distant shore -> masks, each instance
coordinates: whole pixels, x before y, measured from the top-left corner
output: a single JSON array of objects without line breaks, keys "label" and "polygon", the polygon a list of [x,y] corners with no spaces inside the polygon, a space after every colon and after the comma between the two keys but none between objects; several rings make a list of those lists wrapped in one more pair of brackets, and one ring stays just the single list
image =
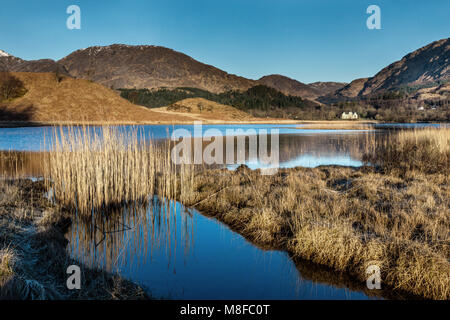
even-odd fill
[{"label": "distant shore", "polygon": [[[129,121],[111,122],[87,121],[80,122],[62,121],[45,122],[35,121],[0,121],[0,128],[38,127],[49,126],[65,126],[88,125],[92,126],[111,125],[189,125],[194,124],[194,121],[151,121],[133,122]],[[349,120],[304,120],[261,118],[261,120],[228,121],[210,120],[202,120],[202,124],[294,124],[292,125],[301,124],[312,124],[316,125],[339,124],[355,125],[356,124],[371,124],[380,123],[379,121],[373,120],[347,121]]]},{"label": "distant shore", "polygon": [[[197,120],[203,124],[210,125],[214,124],[218,125],[225,124],[245,125],[250,124],[269,124],[278,125],[276,124],[308,125],[297,129],[306,129],[317,130],[321,129],[332,130],[369,130],[368,126],[375,124],[391,124],[395,123],[404,124],[412,124],[429,123],[444,124],[449,122],[430,121],[432,122],[386,122],[374,120],[359,120],[355,121],[349,120],[304,120],[261,118],[261,120],[249,120],[239,121],[231,120],[227,121],[213,120]],[[140,125],[193,125],[195,121],[142,121],[138,122],[128,121],[105,122],[95,121],[54,121],[50,122],[32,121],[0,121],[0,128],[40,127],[55,126],[82,126],[125,125],[137,126]]]}]

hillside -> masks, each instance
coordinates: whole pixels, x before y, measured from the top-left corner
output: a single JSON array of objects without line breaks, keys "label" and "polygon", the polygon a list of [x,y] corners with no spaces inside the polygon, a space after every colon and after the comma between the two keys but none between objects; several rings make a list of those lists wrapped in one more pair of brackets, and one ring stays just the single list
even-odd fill
[{"label": "hillside", "polygon": [[[113,45],[102,47],[92,47],[75,51],[59,61],[47,59],[26,61],[0,50],[0,71],[44,73],[53,73],[47,77],[57,79],[64,78],[61,84],[56,80],[57,87],[35,90],[46,95],[39,97],[31,88],[26,96],[8,103],[14,107],[26,108],[27,112],[3,114],[4,118],[27,118],[33,109],[33,119],[57,119],[74,119],[78,121],[83,118],[101,120],[108,117],[117,121],[167,121],[183,122],[187,119],[193,119],[191,115],[171,112],[165,119],[162,110],[140,115],[145,109],[141,109],[137,116],[121,107],[105,112],[100,107],[109,99],[126,98],[112,102],[111,109],[117,104],[139,105],[151,108],[158,108],[171,105],[188,98],[201,98],[238,109],[255,117],[312,120],[338,119],[343,111],[356,111],[364,118],[388,121],[443,121],[448,119],[449,99],[447,84],[450,80],[450,39],[446,38],[432,43],[406,55],[400,60],[391,64],[372,77],[357,79],[348,84],[336,82],[316,82],[308,84],[280,75],[267,75],[256,81],[233,75],[212,66],[204,64],[184,54],[164,47],[146,46]],[[102,88],[90,86],[86,90],[78,88],[82,82],[75,81],[74,91],[65,85],[76,79],[85,81],[83,86],[98,84]],[[119,90],[119,94],[109,88]],[[173,116],[181,117],[172,120]],[[28,80],[28,85],[34,81]],[[69,97],[75,102],[68,101]]]},{"label": "hillside", "polygon": [[275,89],[281,92],[286,95],[298,96],[309,99],[313,100],[320,96],[320,91],[303,83],[285,76],[275,74],[262,77],[257,81],[261,84]]},{"label": "hillside", "polygon": [[339,89],[334,92],[330,93],[319,98],[320,101],[324,103],[328,103],[333,101],[344,100],[348,98],[357,98],[360,93],[364,87],[365,83],[367,82],[369,78],[360,78],[352,81],[348,84]]},{"label": "hillside", "polygon": [[300,114],[305,111],[314,110],[320,110],[319,105],[312,101],[298,97],[287,95],[273,88],[262,85],[258,85],[244,91],[236,90],[217,94],[196,88],[186,88],[164,89],[153,90],[143,89],[121,89],[121,96],[136,104],[139,104],[151,108],[166,106],[188,98],[203,98],[224,105],[229,105],[258,117],[285,118],[295,118],[299,119]]},{"label": "hillside", "polygon": [[388,90],[408,86],[422,86],[431,83],[446,81],[450,81],[450,68],[449,64],[450,54],[450,38],[432,42],[432,43],[408,54],[399,61],[393,63],[380,71],[373,77],[368,79],[359,95],[367,95],[382,90]]},{"label": "hillside", "polygon": [[409,88],[419,88],[442,82],[450,81],[450,68],[449,64],[450,54],[450,38],[432,42],[432,43],[408,54],[400,60],[395,62],[384,68],[372,77],[353,80],[351,83],[319,100],[323,102],[338,99],[353,98],[376,94],[377,92]]},{"label": "hillside", "polygon": [[344,82],[336,82],[328,81],[324,82],[320,81],[318,82],[309,83],[308,86],[311,88],[313,88],[318,92],[319,96],[323,96],[334,92],[342,88],[348,84]]},{"label": "hillside", "polygon": [[32,60],[28,61],[15,57],[4,51],[0,50],[0,71],[19,72],[33,72],[35,73],[58,72],[59,74],[69,76],[69,74],[64,67],[53,60],[49,59]]},{"label": "hillside", "polygon": [[437,100],[441,101],[445,99],[450,99],[450,82],[437,86],[434,86],[420,89],[415,92],[414,98],[418,100],[431,100],[429,101]]},{"label": "hillside", "polygon": [[45,73],[58,73],[66,76],[70,76],[66,69],[62,66],[53,60],[49,59],[42,59],[40,60],[22,61],[9,69],[9,71],[16,72],[24,72]]},{"label": "hillside", "polygon": [[24,83],[27,93],[23,96],[14,100],[0,103],[0,120],[38,122],[55,122],[68,121],[72,122],[85,121],[93,122],[102,121],[126,122],[157,121],[184,121],[190,119],[172,115],[168,116],[160,113],[155,113],[144,107],[134,105],[121,97],[115,92],[101,85],[85,80],[66,77],[59,83],[53,73],[12,73]]},{"label": "hillside", "polygon": [[235,121],[258,120],[247,113],[230,106],[221,104],[202,98],[188,98],[183,100],[182,100],[165,107],[152,109],[152,111],[159,112],[163,112],[169,114],[180,114],[188,116],[195,120],[209,120],[226,119],[230,121],[235,120]]},{"label": "hillside", "polygon": [[143,45],[135,46],[114,44],[109,46],[101,47],[97,46],[75,51],[66,57],[58,61],[74,77],[92,80],[108,87],[119,88],[129,88],[192,87],[199,88],[213,92],[221,92],[229,90],[244,90],[255,85],[255,81],[233,75],[212,66],[204,64],[182,53],[164,47]]},{"label": "hillside", "polygon": [[260,122],[267,121],[267,119],[256,119],[247,113],[230,106],[199,98],[183,100],[164,108],[152,109],[136,105],[123,98],[115,91],[88,80],[65,77],[56,77],[55,73],[11,73],[22,81],[27,91],[23,96],[12,100],[0,102],[0,121],[4,125],[13,122],[23,122],[40,124],[45,123],[53,124],[64,123],[89,123],[98,124],[106,122],[117,123],[146,123],[150,124],[191,123],[199,119],[207,123],[248,122]]},{"label": "hillside", "polygon": [[0,50],[0,72],[3,71],[11,71],[11,69],[17,66],[23,62],[25,61],[21,59],[16,57],[2,50]]},{"label": "hillside", "polygon": [[308,84],[277,74],[265,76],[258,80],[254,80],[230,74],[213,66],[202,63],[182,53],[164,47],[145,45],[136,46],[116,44],[108,46],[96,46],[78,50],[58,61],[47,59],[28,61],[15,57],[0,50],[0,71],[25,72],[56,72],[74,77],[94,81],[110,88],[146,89],[173,88],[185,87],[201,89],[215,94],[230,91],[245,91],[260,84],[276,89],[284,94],[322,102],[327,100],[351,98],[373,94],[382,91],[408,87],[420,88],[432,84],[439,84],[450,80],[449,58],[450,54],[450,38],[433,42],[410,53],[383,69],[374,76],[369,78],[357,79],[348,84],[336,82],[316,82]]}]

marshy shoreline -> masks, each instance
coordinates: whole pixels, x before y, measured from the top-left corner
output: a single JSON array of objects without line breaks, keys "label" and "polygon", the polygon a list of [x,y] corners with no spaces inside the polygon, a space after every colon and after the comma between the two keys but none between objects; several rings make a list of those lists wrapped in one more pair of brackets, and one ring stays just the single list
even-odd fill
[{"label": "marshy shoreline", "polygon": [[[51,272],[55,266],[68,266],[67,241],[61,238],[76,208],[78,215],[91,218],[98,214],[106,219],[112,218],[105,210],[109,205],[131,203],[139,204],[150,195],[176,200],[185,206],[199,210],[202,214],[215,218],[259,247],[285,251],[296,261],[304,261],[324,268],[331,284],[342,278],[354,281],[356,289],[370,296],[392,298],[419,298],[445,300],[450,298],[449,202],[450,196],[449,180],[450,170],[449,128],[434,128],[398,132],[386,138],[366,141],[363,160],[366,165],[359,167],[327,166],[280,169],[273,175],[262,175],[260,169],[252,170],[243,165],[233,170],[185,164],[177,167],[171,160],[170,149],[151,144],[137,144],[138,132],[122,133],[106,127],[101,133],[92,133],[84,128],[71,131],[45,156],[45,180],[31,183],[19,178],[1,181],[2,195],[0,199],[1,249],[0,291],[22,286],[15,284],[14,279],[36,278],[38,283],[48,281],[61,292],[55,297],[74,298],[65,288],[66,272]],[[86,271],[88,283],[101,283],[100,293],[87,288],[84,298],[135,298],[144,296],[142,289],[119,277],[96,271]],[[374,265],[381,269],[382,291],[364,289],[368,267]],[[26,280],[26,298],[42,297],[42,286]],[[57,206],[50,205],[43,194],[51,189]],[[15,155],[10,152],[13,172],[20,173]],[[52,261],[41,269],[30,264]],[[55,251],[39,249],[48,242]],[[38,256],[29,256],[28,247],[36,248],[31,251]],[[30,295],[38,287],[38,294]],[[36,270],[43,272],[47,279]]]},{"label": "marshy shoreline", "polygon": [[[445,196],[449,192],[447,178],[441,175],[435,176],[430,182],[430,176],[400,177],[383,175],[371,167],[322,166],[315,168],[301,168],[280,169],[277,174],[269,176],[260,175],[260,170],[252,170],[244,165],[233,171],[222,169],[212,169],[196,174],[192,194],[181,202],[187,207],[194,208],[204,215],[218,220],[260,249],[286,251],[303,276],[312,280],[363,292],[369,297],[393,299],[449,299],[449,274],[445,273],[448,263],[439,259],[426,262],[425,260],[436,258],[429,250],[426,243],[427,224],[419,228],[411,223],[410,238],[404,240],[400,247],[388,243],[389,239],[379,233],[386,225],[376,221],[377,210],[398,208],[405,199],[399,201],[398,197],[403,192],[406,199],[410,197],[408,190],[425,184],[424,189],[433,185],[439,187],[432,190],[435,200],[440,197],[445,210]],[[15,179],[0,182],[4,196],[0,200],[0,225],[2,231],[0,241],[0,298],[5,299],[144,299],[150,298],[140,286],[115,274],[89,268],[70,258],[66,249],[68,242],[64,235],[72,222],[70,212],[52,204],[44,197],[48,185],[42,181]],[[369,263],[379,263],[382,270],[382,290],[369,290],[366,286],[365,266]],[[82,290],[67,290],[65,269],[72,264],[82,267]],[[432,264],[436,269],[436,263],[441,263],[441,267],[430,281],[441,281],[441,287],[430,291],[429,282],[409,287]],[[395,263],[407,258],[401,254],[404,250],[410,254],[419,254],[424,260],[411,263],[407,266],[401,266]],[[425,193],[411,207],[426,205],[430,194]],[[310,211],[310,216],[305,213],[301,219],[306,221],[304,226],[295,225],[300,218],[297,213],[302,211]],[[405,268],[422,268],[408,276],[403,273]],[[379,202],[376,195],[378,187],[383,189],[384,198]],[[394,214],[389,217],[399,224],[406,222]],[[34,284],[24,292],[24,283]],[[441,216],[441,222],[449,223],[445,216]],[[42,270],[30,274],[28,270]],[[366,207],[368,203],[373,203],[373,208]],[[30,253],[23,248],[34,248]]]},{"label": "marshy shoreline", "polygon": [[[68,242],[64,235],[72,222],[70,214],[50,203],[45,196],[47,189],[43,181],[34,181],[27,179],[0,180],[0,300],[41,300],[54,299],[58,300],[77,299],[85,300],[116,299],[150,299],[149,295],[138,285],[115,274],[87,267],[70,257],[66,249]],[[67,278],[71,276],[65,272],[70,265],[78,265],[81,270],[81,290],[69,290],[66,285]]]},{"label": "marshy shoreline", "polygon": [[[430,225],[420,225],[421,217],[409,217],[399,210],[402,206],[409,205],[410,209],[425,205],[431,196],[441,201],[442,212],[439,216],[440,223],[448,230],[448,219],[445,215],[446,202],[445,198],[448,193],[448,180],[442,175],[435,176],[431,182],[426,175],[403,179],[393,176],[384,176],[370,167],[355,168],[334,166],[322,166],[314,169],[304,168],[281,169],[275,176],[262,176],[258,171],[242,166],[235,171],[217,170],[196,177],[195,199],[184,204],[193,206],[203,214],[214,218],[225,224],[254,244],[264,249],[285,251],[295,260],[306,261],[333,271],[336,278],[343,277],[353,282],[355,289],[363,291],[369,296],[397,299],[448,299],[450,279],[447,244],[444,240],[438,254],[430,248],[436,246],[428,228],[438,221],[429,221]],[[365,269],[370,263],[379,264],[382,271],[382,290],[367,290]],[[434,185],[433,194],[425,192],[413,203],[407,204],[416,188],[425,189]],[[383,199],[377,199],[378,188],[382,189]],[[422,277],[423,282],[416,281]],[[394,211],[388,214],[387,209]]]}]

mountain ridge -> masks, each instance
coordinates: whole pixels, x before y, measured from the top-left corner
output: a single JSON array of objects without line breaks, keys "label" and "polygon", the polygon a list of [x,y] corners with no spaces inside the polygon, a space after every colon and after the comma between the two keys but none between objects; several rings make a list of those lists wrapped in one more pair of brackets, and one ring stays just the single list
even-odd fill
[{"label": "mountain ridge", "polygon": [[0,71],[23,72],[54,72],[73,77],[90,80],[111,88],[143,88],[152,89],[165,87],[170,88],[191,87],[218,93],[235,90],[243,91],[260,84],[266,85],[286,94],[296,96],[315,101],[361,97],[378,92],[409,85],[420,86],[431,82],[450,81],[449,59],[450,55],[450,38],[445,38],[433,42],[407,54],[400,60],[394,62],[381,70],[372,77],[357,79],[348,84],[336,82],[316,82],[307,84],[278,74],[267,75],[255,80],[228,73],[211,65],[205,64],[181,52],[155,45],[137,45],[115,44],[107,46],[93,46],[75,51],[57,61],[46,59],[26,61],[0,50]]},{"label": "mountain ridge", "polygon": [[349,98],[362,97],[379,92],[398,89],[409,86],[413,86],[422,87],[435,82],[446,81],[450,81],[450,69],[449,65],[450,53],[450,38],[444,38],[430,43],[405,55],[399,60],[392,63],[379,71],[372,77],[355,79],[346,86],[338,90],[334,94],[330,94],[323,98]]},{"label": "mountain ridge", "polygon": [[114,44],[109,46],[96,46],[78,50],[59,60],[57,62],[65,67],[72,76],[92,80],[109,87],[120,88],[145,88],[149,89],[163,87],[195,87],[216,93],[231,90],[248,89],[257,83],[253,80],[228,73],[213,66],[202,63],[183,53],[165,47],[145,45],[134,46],[119,44]]}]

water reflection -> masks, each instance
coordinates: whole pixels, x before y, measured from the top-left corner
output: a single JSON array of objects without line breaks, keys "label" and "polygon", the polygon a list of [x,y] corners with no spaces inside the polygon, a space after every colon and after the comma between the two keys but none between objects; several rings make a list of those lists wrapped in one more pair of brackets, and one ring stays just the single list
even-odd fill
[{"label": "water reflection", "polygon": [[168,265],[171,265],[171,259],[177,256],[177,251],[181,249],[187,255],[191,247],[193,227],[192,213],[184,207],[178,205],[173,201],[165,200],[156,196],[151,198],[147,206],[134,206],[130,205],[114,212],[99,212],[99,214],[88,219],[76,216],[70,229],[67,234],[70,242],[69,250],[78,260],[89,266],[103,269],[114,272],[126,269],[135,271],[150,262],[155,251],[164,251]]},{"label": "water reflection", "polygon": [[114,271],[143,285],[153,296],[180,299],[368,299],[362,288],[340,280],[337,274],[331,283],[326,277],[331,277],[331,271],[327,273],[322,270],[315,272],[314,267],[308,266],[304,277],[305,267],[300,263],[295,264],[286,252],[268,251],[256,247],[217,221],[206,217],[193,210],[189,210],[178,203],[155,198],[147,209],[127,209],[110,216],[91,221],[76,220],[67,235],[70,241],[69,250],[72,256],[89,265]]},{"label": "water reflection", "polygon": [[[315,134],[281,134],[279,137],[279,167],[286,168],[301,166],[306,167],[315,167],[321,165],[329,165],[362,166],[362,159],[365,149],[372,139],[378,139],[389,132],[381,131],[347,132],[343,131],[341,132]],[[44,171],[45,156],[46,152],[0,152],[0,175],[12,175],[16,174],[27,177],[34,176],[42,176]],[[245,139],[245,162],[250,168],[255,169],[264,167],[260,160],[258,153],[255,155],[249,152],[249,138]],[[229,142],[233,140],[234,160],[233,164],[228,164],[227,167],[234,170],[239,164],[237,161],[237,138],[233,138],[232,140],[228,139]],[[227,149],[227,139],[223,140],[223,159],[222,163],[226,163]],[[267,152],[270,156],[271,147],[271,137],[267,136]],[[202,155],[205,149],[211,142],[207,141],[203,141],[202,146]],[[164,140],[161,139],[159,144],[164,146]],[[190,143],[194,146],[194,138]],[[176,142],[172,142],[171,146],[175,145]]]},{"label": "water reflection", "polygon": [[[387,133],[379,132],[345,132],[313,134],[284,134],[279,136],[279,168],[291,168],[299,166],[306,167],[315,167],[323,165],[361,166],[364,152],[368,142],[379,137]],[[249,157],[247,153],[247,160],[246,164],[252,169],[257,169],[264,166],[258,157]],[[227,166],[232,169],[236,168],[238,164],[234,165]],[[270,142],[268,146],[270,151]]]}]

